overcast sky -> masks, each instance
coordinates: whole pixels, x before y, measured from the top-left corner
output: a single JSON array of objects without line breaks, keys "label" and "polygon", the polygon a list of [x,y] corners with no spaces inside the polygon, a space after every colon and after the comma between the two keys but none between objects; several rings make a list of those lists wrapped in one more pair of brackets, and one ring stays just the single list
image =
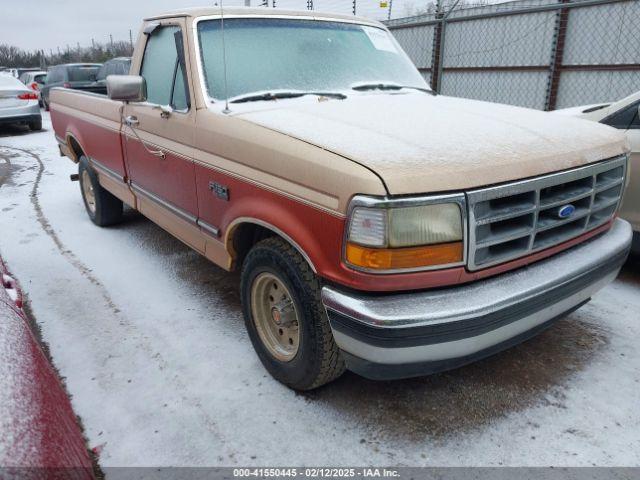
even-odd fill
[{"label": "overcast sky", "polygon": [[[117,40],[128,40],[131,28],[135,41],[142,17],[188,6],[213,5],[216,0],[20,0],[20,1],[0,0],[3,6],[0,21],[0,43],[6,43],[26,49],[43,49],[48,53],[49,49],[65,49],[67,44],[72,47],[90,45],[92,38],[99,42],[108,42],[110,33]],[[357,0],[358,14],[379,19],[386,18],[387,11],[380,7],[380,0]],[[314,0],[314,6],[316,10],[351,13],[352,0]],[[413,8],[426,5],[427,0],[393,0],[393,17],[411,14]],[[306,9],[307,0],[276,0],[276,7]],[[225,6],[243,5],[245,0],[223,0]],[[258,5],[263,0],[251,0],[252,5]],[[269,0],[270,6],[273,0]]]}]

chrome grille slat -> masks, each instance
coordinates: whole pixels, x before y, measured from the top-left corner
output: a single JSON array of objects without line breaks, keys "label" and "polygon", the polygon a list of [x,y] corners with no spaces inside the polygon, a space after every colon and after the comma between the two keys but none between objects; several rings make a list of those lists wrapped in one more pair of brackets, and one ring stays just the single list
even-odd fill
[{"label": "chrome grille slat", "polygon": [[[469,270],[477,270],[518,258],[557,245],[598,227],[610,220],[619,206],[627,170],[627,156],[622,156],[566,171],[488,188],[474,190],[467,193],[469,219],[468,266]],[[576,209],[570,217],[561,218],[558,211],[569,204]]]},{"label": "chrome grille slat", "polygon": [[485,241],[477,242],[477,246],[481,248],[490,246],[510,241],[529,236],[533,233],[533,229],[530,228],[526,230],[519,231],[515,233],[494,238],[490,240]]},{"label": "chrome grille slat", "polygon": [[624,179],[620,179],[610,184],[606,184],[598,186],[595,191],[598,193],[600,192],[616,186],[622,184],[623,180]]},{"label": "chrome grille slat", "polygon": [[514,212],[502,214],[503,215],[498,215],[488,218],[477,220],[477,225],[486,225],[488,224],[506,220],[520,216],[524,216],[524,215],[533,213],[537,210],[536,206],[525,209],[527,210],[519,210]]},{"label": "chrome grille slat", "polygon": [[573,202],[590,196],[591,196],[595,190],[591,189],[587,191],[574,196],[570,196],[566,198],[554,201],[550,203],[543,203],[540,205],[540,209],[546,209],[551,208]]}]

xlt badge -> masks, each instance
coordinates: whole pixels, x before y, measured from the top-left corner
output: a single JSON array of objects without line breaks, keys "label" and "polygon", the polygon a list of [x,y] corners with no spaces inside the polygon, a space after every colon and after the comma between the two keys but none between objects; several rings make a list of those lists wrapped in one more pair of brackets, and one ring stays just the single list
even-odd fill
[{"label": "xlt badge", "polygon": [[210,182],[209,184],[209,188],[216,196],[217,197],[226,201],[230,200],[229,199],[229,190],[227,186],[219,184],[220,183],[214,182]]}]

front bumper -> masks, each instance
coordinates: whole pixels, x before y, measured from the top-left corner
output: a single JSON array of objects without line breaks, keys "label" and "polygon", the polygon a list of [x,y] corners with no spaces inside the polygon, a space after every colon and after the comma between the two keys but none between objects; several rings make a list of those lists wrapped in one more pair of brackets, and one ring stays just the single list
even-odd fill
[{"label": "front bumper", "polygon": [[390,379],[417,376],[455,368],[498,352],[526,340],[550,325],[553,321],[582,306],[596,292],[615,279],[630,250],[633,230],[625,220],[616,219],[608,232],[559,254],[521,269],[466,285],[412,293],[377,295],[348,291],[326,285],[322,291],[322,299],[328,315],[336,343],[342,351],[349,369],[371,379]]}]

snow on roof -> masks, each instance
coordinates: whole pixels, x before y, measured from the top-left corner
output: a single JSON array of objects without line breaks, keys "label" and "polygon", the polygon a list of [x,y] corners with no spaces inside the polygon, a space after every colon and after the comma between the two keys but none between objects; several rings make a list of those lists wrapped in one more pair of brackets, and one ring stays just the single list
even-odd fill
[{"label": "snow on roof", "polygon": [[[328,18],[359,23],[377,24],[382,26],[381,22],[362,17],[325,12],[302,10],[291,10],[266,8],[246,7],[224,7],[223,11],[225,15],[234,16],[259,16],[263,17],[274,16],[283,16],[306,17],[310,19],[319,18]],[[165,18],[180,17],[189,17],[191,18],[204,16],[219,15],[221,10],[220,7],[190,7],[171,11],[145,18],[145,21],[158,20]]]}]

